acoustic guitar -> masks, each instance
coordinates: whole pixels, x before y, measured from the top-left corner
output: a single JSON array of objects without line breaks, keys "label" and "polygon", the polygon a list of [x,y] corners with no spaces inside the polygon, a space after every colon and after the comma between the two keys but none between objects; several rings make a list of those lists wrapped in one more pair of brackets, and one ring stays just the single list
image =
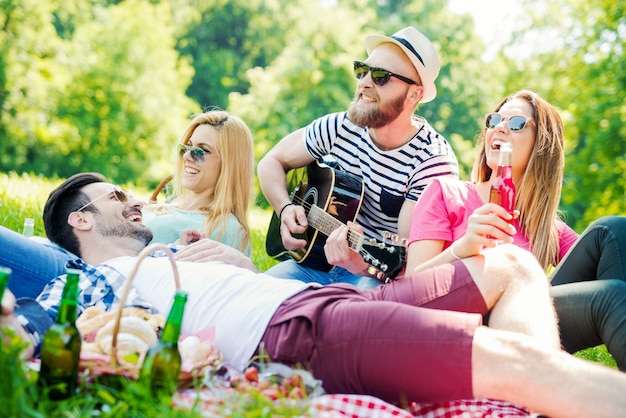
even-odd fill
[{"label": "acoustic guitar", "polygon": [[[322,271],[329,271],[334,267],[327,262],[323,247],[329,234],[348,222],[356,219],[364,192],[364,185],[360,178],[343,170],[333,161],[326,159],[322,161],[315,161],[307,166],[305,172],[300,172],[301,178],[291,194],[292,203],[304,207],[309,225],[305,233],[296,236],[307,241],[307,245],[303,248],[293,251],[284,248],[280,234],[280,221],[275,212],[272,216],[266,238],[266,251],[269,256],[281,260],[292,258],[299,264]],[[370,266],[370,272],[379,279],[386,282],[394,278],[403,269],[406,259],[406,251],[404,246],[390,244],[365,237],[357,231],[348,229],[348,241],[350,248],[359,253]]]}]

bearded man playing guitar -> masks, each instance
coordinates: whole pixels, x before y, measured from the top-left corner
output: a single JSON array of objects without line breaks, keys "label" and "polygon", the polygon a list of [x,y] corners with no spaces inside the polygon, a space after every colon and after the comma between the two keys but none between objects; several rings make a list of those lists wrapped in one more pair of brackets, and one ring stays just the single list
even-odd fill
[{"label": "bearded man playing guitar", "polygon": [[[274,276],[324,284],[343,282],[354,284],[361,288],[370,288],[396,276],[399,269],[387,270],[389,261],[381,259],[386,251],[394,253],[394,247],[382,242],[366,248],[363,243],[387,233],[396,241],[407,237],[414,205],[422,191],[435,176],[458,176],[458,162],[449,144],[425,119],[414,114],[418,104],[432,101],[436,95],[435,81],[440,71],[440,60],[432,43],[414,27],[407,27],[390,36],[370,35],[364,40],[368,56],[366,62],[354,61],[354,70],[358,83],[354,98],[347,111],[327,115],[286,136],[268,152],[258,164],[257,173],[263,193],[275,210],[274,225],[277,235],[268,234],[266,247],[271,256],[270,247],[280,247],[293,258],[270,268],[267,273]],[[330,185],[330,191],[317,186],[289,195],[286,173],[296,168],[307,167],[309,174],[324,173],[330,168],[326,163],[315,163],[329,156],[337,163],[330,174],[322,176],[321,184]],[[312,245],[311,228],[324,234],[323,242]],[[326,262],[309,266],[304,262],[319,254]],[[345,187],[357,178],[363,189]],[[336,215],[344,208],[351,208],[343,217]],[[377,246],[383,250],[379,257],[372,252]]]}]

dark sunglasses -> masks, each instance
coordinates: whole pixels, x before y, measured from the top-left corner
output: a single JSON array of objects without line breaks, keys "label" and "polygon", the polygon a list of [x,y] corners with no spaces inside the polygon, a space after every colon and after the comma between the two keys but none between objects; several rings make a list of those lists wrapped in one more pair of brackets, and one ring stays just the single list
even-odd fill
[{"label": "dark sunglasses", "polygon": [[[527,124],[527,123],[532,121],[523,116],[513,116],[508,119],[508,127],[510,131],[515,132],[519,132],[523,130]],[[500,114],[496,113],[492,113],[487,115],[485,125],[488,129],[493,129],[505,119]]]},{"label": "dark sunglasses", "polygon": [[392,76],[397,78],[409,84],[417,84],[416,82],[406,77],[396,74],[384,69],[380,68],[371,67],[363,62],[359,61],[354,61],[354,73],[356,78],[360,80],[365,77],[367,73],[371,73],[371,77],[374,84],[381,87],[387,84]]},{"label": "dark sunglasses", "polygon": [[128,202],[128,200],[132,198],[131,194],[118,187],[114,187],[113,191],[110,191],[103,194],[92,200],[88,203],[76,210],[76,212],[80,212],[97,201],[107,196],[113,195],[120,203],[124,204]]},{"label": "dark sunglasses", "polygon": [[178,144],[177,147],[179,153],[181,157],[187,152],[189,151],[191,157],[195,163],[199,165],[203,165],[205,158],[206,151],[204,149],[194,146],[183,144]]}]

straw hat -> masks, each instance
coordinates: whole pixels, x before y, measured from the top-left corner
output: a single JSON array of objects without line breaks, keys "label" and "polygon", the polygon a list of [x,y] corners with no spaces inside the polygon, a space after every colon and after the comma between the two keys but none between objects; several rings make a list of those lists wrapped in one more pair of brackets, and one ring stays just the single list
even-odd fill
[{"label": "straw hat", "polygon": [[420,102],[425,103],[431,101],[435,98],[437,93],[434,81],[438,77],[441,66],[438,54],[430,40],[415,28],[410,26],[400,30],[390,37],[382,35],[370,35],[365,38],[365,45],[368,55],[377,47],[384,43],[391,43],[395,44],[401,48],[412,62],[418,73],[422,82],[424,89],[424,93]]}]

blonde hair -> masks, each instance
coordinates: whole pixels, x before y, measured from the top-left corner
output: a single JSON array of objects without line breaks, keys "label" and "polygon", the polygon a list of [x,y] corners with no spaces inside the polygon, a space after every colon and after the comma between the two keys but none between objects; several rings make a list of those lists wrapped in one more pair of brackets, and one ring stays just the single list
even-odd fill
[{"label": "blonde hair", "polygon": [[[217,230],[216,240],[221,240],[225,233],[228,215],[232,213],[237,219],[243,231],[243,238],[238,249],[242,251],[250,244],[250,229],[247,218],[252,183],[254,174],[254,160],[252,135],[246,124],[239,118],[221,110],[212,110],[201,114],[195,115],[179,140],[180,144],[187,144],[195,129],[201,125],[211,125],[218,133],[217,149],[221,158],[221,171],[215,189],[213,201],[200,208],[200,212],[206,214],[205,232],[208,237],[212,231]],[[182,200],[190,192],[180,185],[184,167],[183,157],[178,155],[175,165],[174,180],[174,194]]]},{"label": "blonde hair", "polygon": [[[522,90],[503,100],[494,110],[498,112],[504,104],[513,100],[524,100],[532,106],[535,124],[528,125],[535,128],[535,143],[526,169],[516,185],[517,190],[515,206],[520,212],[519,223],[529,240],[532,252],[544,269],[557,264],[560,250],[557,227],[555,222],[559,216],[558,206],[560,201],[564,170],[564,130],[562,120],[557,110],[548,102],[532,91]],[[484,126],[478,138],[477,148],[479,154],[472,171],[472,181],[478,183],[488,181],[492,171],[487,164],[484,143],[486,130]]]}]

